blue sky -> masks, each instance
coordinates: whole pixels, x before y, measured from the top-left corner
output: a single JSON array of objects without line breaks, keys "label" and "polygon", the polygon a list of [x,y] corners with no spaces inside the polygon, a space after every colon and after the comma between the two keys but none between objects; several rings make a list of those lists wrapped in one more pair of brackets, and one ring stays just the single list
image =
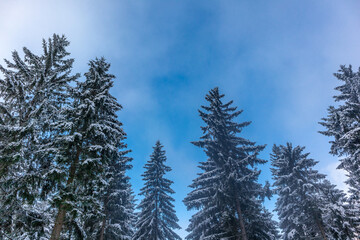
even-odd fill
[{"label": "blue sky", "polygon": [[[10,58],[12,50],[26,46],[36,52],[40,51],[41,39],[49,37],[54,33],[65,34],[71,42],[70,51],[75,59],[75,71],[83,73],[87,71],[88,59],[103,56],[112,64],[111,71],[117,78],[112,92],[125,109],[118,114],[128,135],[127,143],[132,152],[134,168],[130,173],[135,192],[142,186],[141,175],[145,163],[148,159],[156,140],[161,140],[167,152],[168,164],[174,169],[168,176],[174,183],[176,209],[182,228],[178,233],[183,237],[192,212],[187,212],[182,200],[190,190],[188,186],[198,171],[197,163],[205,159],[203,152],[189,143],[201,137],[200,127],[202,123],[197,112],[200,105],[205,104],[204,96],[212,88],[216,86],[244,112],[238,121],[253,121],[244,131],[243,136],[258,143],[267,145],[261,156],[267,160],[273,144],[283,144],[290,140],[295,145],[305,145],[312,157],[319,161],[318,170],[329,175],[329,179],[344,190],[344,175],[336,169],[337,159],[329,155],[329,139],[316,132],[322,129],[318,123],[326,114],[326,108],[333,103],[334,87],[339,84],[332,74],[338,70],[340,64],[352,64],[356,69],[360,62],[360,16],[358,12],[360,5],[359,1],[231,1],[177,1],[173,0],[161,1],[37,1],[1,0],[0,5],[0,64],[4,64],[2,58]],[[271,178],[268,164],[262,167],[261,181]],[[273,201],[268,201],[267,207],[273,209]]]}]

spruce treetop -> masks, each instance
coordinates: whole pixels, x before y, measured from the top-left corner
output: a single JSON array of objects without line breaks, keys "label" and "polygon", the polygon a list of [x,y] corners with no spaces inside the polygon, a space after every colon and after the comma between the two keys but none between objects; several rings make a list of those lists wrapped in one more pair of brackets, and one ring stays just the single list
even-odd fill
[{"label": "spruce treetop", "polygon": [[195,240],[204,238],[215,239],[229,238],[254,239],[275,239],[277,235],[276,225],[271,219],[271,215],[262,208],[262,201],[268,190],[263,188],[257,181],[260,173],[256,166],[267,162],[257,156],[264,149],[265,145],[259,145],[240,136],[242,129],[250,124],[250,122],[237,122],[236,118],[243,112],[233,105],[233,100],[223,104],[224,94],[220,94],[219,90],[216,86],[204,97],[209,105],[200,107],[199,114],[205,124],[201,127],[203,134],[198,141],[191,142],[196,146],[203,148],[207,157],[206,161],[200,163],[199,168],[203,171],[195,178],[190,186],[192,190],[183,201],[188,209],[194,209],[198,211],[190,220],[190,224],[188,228],[189,234],[186,238],[190,240]]},{"label": "spruce treetop", "polygon": [[283,239],[300,239],[305,238],[328,239],[351,239],[353,236],[353,231],[351,220],[348,215],[346,207],[343,202],[344,200],[344,195],[326,180],[324,175],[313,169],[318,162],[308,157],[310,153],[304,153],[304,147],[297,146],[293,147],[291,143],[287,143],[286,145],[274,146],[271,156],[272,171],[273,175],[275,191],[278,195],[275,209],[278,213],[280,221],[280,226],[283,231]]},{"label": "spruce treetop", "polygon": [[142,174],[145,185],[141,190],[140,195],[143,195],[144,197],[138,207],[141,211],[136,226],[137,230],[133,238],[135,240],[148,240],[146,239],[155,240],[159,239],[174,240],[181,239],[172,229],[180,229],[180,227],[177,223],[178,219],[175,212],[173,203],[175,200],[169,195],[175,193],[171,188],[172,181],[164,177],[167,172],[171,171],[171,168],[165,165],[166,158],[165,151],[160,141],[157,141],[153,148],[153,152],[150,157],[150,160],[146,163],[144,167],[147,170]]}]

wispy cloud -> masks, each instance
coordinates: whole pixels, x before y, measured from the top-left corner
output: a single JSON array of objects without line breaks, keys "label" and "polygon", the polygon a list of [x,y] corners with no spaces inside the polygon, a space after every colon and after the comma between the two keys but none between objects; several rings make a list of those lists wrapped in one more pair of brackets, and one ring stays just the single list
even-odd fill
[{"label": "wispy cloud", "polygon": [[337,169],[337,166],[340,164],[336,162],[333,163],[329,164],[326,169],[326,171],[328,174],[328,178],[332,183],[337,185],[337,187],[347,193],[349,189],[348,185],[344,182],[347,180],[346,171],[341,169]]}]

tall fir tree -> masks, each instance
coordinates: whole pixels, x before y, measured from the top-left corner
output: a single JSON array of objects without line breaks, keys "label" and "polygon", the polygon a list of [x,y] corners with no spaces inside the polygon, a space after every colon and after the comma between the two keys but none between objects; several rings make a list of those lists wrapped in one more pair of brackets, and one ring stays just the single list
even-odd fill
[{"label": "tall fir tree", "polygon": [[348,200],[344,192],[336,188],[336,186],[332,184],[328,180],[324,180],[321,184],[320,189],[321,189],[319,202],[321,203],[320,207],[322,210],[322,216],[324,224],[328,229],[329,240],[330,239],[338,240],[336,239],[349,240],[354,239],[356,230],[354,224],[353,214],[351,211],[351,205],[348,204]]},{"label": "tall fir tree", "polygon": [[[47,42],[43,40],[43,53],[39,57],[24,47],[24,61],[17,52],[13,52],[13,62],[5,60],[7,67],[0,66],[5,79],[0,79],[0,90],[3,98],[0,105],[0,235],[5,239],[49,239],[51,232],[51,228],[54,224],[51,239],[65,238],[70,239],[90,239],[94,235],[86,228],[90,218],[95,219],[93,228],[97,226],[96,232],[114,232],[113,236],[106,239],[131,239],[134,217],[133,211],[134,205],[129,179],[126,174],[131,159],[125,156],[128,151],[124,150],[126,146],[123,142],[125,135],[115,113],[122,108],[108,91],[112,86],[113,75],[107,73],[110,65],[103,59],[92,61],[84,83],[79,83],[77,88],[72,87],[80,76],[71,74],[73,59],[69,58],[66,49],[69,43],[65,37],[54,34]],[[59,207],[58,213],[55,212],[54,205]],[[67,228],[60,234],[64,224]],[[112,207],[110,214],[105,210]]]},{"label": "tall fir tree", "polygon": [[165,165],[166,158],[163,146],[159,141],[157,141],[150,159],[145,166],[146,172],[142,175],[146,185],[141,190],[140,195],[144,195],[144,199],[141,202],[138,207],[141,211],[136,225],[136,231],[133,238],[135,240],[172,240],[181,239],[172,229],[180,229],[180,227],[177,223],[178,219],[175,212],[173,203],[174,199],[169,195],[174,193],[170,186],[173,182],[164,177],[165,173],[171,171],[171,168]]},{"label": "tall fir tree", "polygon": [[225,96],[219,93],[218,88],[214,88],[205,96],[210,106],[200,106],[204,110],[199,110],[200,116],[206,125],[201,128],[204,134],[199,141],[193,142],[194,145],[203,148],[208,158],[206,162],[201,162],[199,167],[202,171],[190,186],[194,190],[183,200],[188,209],[194,209],[198,212],[192,216],[188,229],[190,233],[186,238],[190,240],[207,239],[277,239],[278,235],[276,224],[271,218],[271,214],[263,209],[262,202],[267,191],[257,182],[260,171],[254,166],[267,162],[257,157],[265,146],[257,145],[249,140],[238,136],[244,127],[248,126],[250,122],[237,123],[233,120],[240,115],[242,111],[237,111],[237,108],[232,106],[233,101],[224,104],[221,99]]},{"label": "tall fir tree", "polygon": [[[61,234],[63,226],[71,220],[71,225],[75,226],[75,235],[78,239],[101,237],[107,236],[107,229],[114,225],[117,229],[109,239],[129,239],[128,233],[121,232],[126,228],[124,220],[131,217],[130,210],[123,206],[110,210],[115,211],[110,214],[108,209],[114,201],[121,204],[126,204],[131,198],[128,192],[132,192],[125,171],[131,167],[129,163],[131,158],[125,156],[128,152],[123,141],[126,136],[116,114],[122,107],[110,93],[114,76],[108,73],[110,65],[102,58],[91,61],[89,71],[85,74],[86,80],[80,83],[74,92],[74,99],[73,106],[65,110],[62,121],[56,127],[64,133],[56,139],[54,148],[58,149],[56,157],[56,164],[60,185],[60,194],[54,202],[58,208],[54,227],[50,239],[57,240],[62,236],[68,236],[72,234],[68,229]],[[118,216],[123,217],[124,221],[119,223]]]},{"label": "tall fir tree", "polygon": [[122,109],[122,106],[117,102],[115,97],[111,95],[110,90],[113,84],[114,75],[108,73],[110,66],[103,57],[89,62],[90,69],[85,75],[86,79],[85,82],[79,84],[80,100],[79,108],[88,104],[88,114],[92,115],[87,134],[82,146],[83,155],[80,156],[82,162],[87,163],[78,169],[80,177],[75,181],[85,188],[79,194],[82,203],[86,203],[82,209],[84,212],[82,217],[84,225],[84,230],[88,239],[115,239],[131,239],[133,229],[130,223],[134,216],[134,208],[132,205],[132,192],[130,183],[126,171],[132,167],[130,163],[132,159],[125,155],[131,150],[126,150],[126,145],[124,142],[126,135],[122,128],[122,123],[118,121],[116,112]]},{"label": "tall fir tree", "polygon": [[38,56],[25,47],[23,60],[15,50],[12,55],[13,63],[5,59],[6,67],[0,66],[1,71],[5,78],[0,80],[0,88],[2,99],[0,109],[0,125],[1,130],[0,143],[0,220],[0,232],[5,238],[16,239],[37,239],[48,236],[49,232],[48,226],[51,225],[49,208],[46,202],[49,196],[49,183],[51,179],[47,175],[50,161],[49,157],[51,150],[43,147],[52,141],[53,131],[50,125],[58,121],[58,113],[67,104],[71,83],[78,78],[78,74],[72,75],[71,70],[74,59],[68,58],[69,53],[65,50],[69,44],[65,37],[54,34],[48,41],[43,40],[43,54]]},{"label": "tall fir tree", "polygon": [[120,161],[112,161],[105,173],[105,177],[108,182],[102,195],[103,201],[103,211],[104,215],[101,223],[98,240],[131,240],[134,232],[136,217],[135,212],[135,201],[130,182],[129,183],[130,178],[126,176],[126,172],[131,166],[127,164],[131,159],[125,157]]},{"label": "tall fir tree", "polygon": [[113,84],[113,75],[107,73],[110,66],[103,58],[89,62],[90,70],[85,74],[86,81],[79,84],[79,88],[78,98],[80,101],[78,105],[79,112],[87,105],[86,109],[92,108],[88,113],[92,116],[88,131],[81,148],[83,153],[80,157],[81,161],[86,163],[86,168],[79,168],[78,171],[80,176],[75,179],[76,184],[83,187],[77,190],[78,200],[81,204],[80,213],[70,217],[69,223],[75,222],[78,227],[74,229],[74,235],[81,239],[130,239],[133,231],[131,224],[129,224],[134,216],[132,203],[133,199],[129,177],[126,176],[126,171],[132,167],[129,163],[132,159],[126,156],[129,150],[125,150],[126,146],[123,142],[126,136],[125,132],[122,129],[122,124],[117,120],[116,111],[121,110],[121,105],[119,105],[109,91]]},{"label": "tall fir tree", "polygon": [[353,238],[353,229],[350,224],[349,218],[346,214],[345,207],[341,201],[344,199],[344,195],[326,180],[324,175],[313,169],[317,162],[312,159],[308,158],[309,153],[303,153],[304,147],[293,147],[291,143],[287,143],[286,146],[281,145],[279,146],[274,145],[271,160],[275,191],[278,195],[275,209],[278,213],[279,218],[284,240],[301,239],[342,239],[349,240]]},{"label": "tall fir tree", "polygon": [[331,145],[331,149],[330,153],[340,157],[340,163],[338,168],[346,171],[349,178],[345,181],[350,187],[349,191],[351,195],[350,200],[349,198],[354,223],[358,226],[357,230],[360,235],[360,173],[359,169],[360,163],[360,134],[359,136],[360,125],[359,121],[360,117],[360,70],[354,72],[351,65],[348,67],[342,65],[337,73],[334,74],[337,79],[342,81],[342,85],[335,88],[339,93],[338,95],[334,96],[336,102],[338,102],[338,107],[330,106],[328,109],[328,116],[319,123],[324,126],[327,130],[319,132],[327,136],[334,137],[334,139],[330,141]]}]

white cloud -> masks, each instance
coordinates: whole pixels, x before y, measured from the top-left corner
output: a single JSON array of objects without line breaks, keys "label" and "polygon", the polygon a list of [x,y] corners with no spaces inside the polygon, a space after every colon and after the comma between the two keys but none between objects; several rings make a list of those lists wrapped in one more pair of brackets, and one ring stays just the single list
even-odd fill
[{"label": "white cloud", "polygon": [[347,184],[344,182],[347,180],[346,171],[341,169],[337,169],[337,167],[339,164],[339,162],[333,162],[335,163],[330,163],[325,169],[325,170],[327,174],[328,178],[331,182],[332,183],[337,185],[337,187],[345,192],[347,192],[349,188]]},{"label": "white cloud", "polygon": [[156,60],[166,52],[168,42],[164,41],[154,41],[151,35],[145,13],[148,4],[143,4],[131,2],[97,1],[73,1],[67,0],[59,1],[37,0],[32,1],[6,0],[0,2],[0,64],[4,64],[3,58],[11,59],[11,52],[16,49],[21,55],[24,45],[36,53],[41,53],[42,39],[51,37],[53,33],[65,34],[71,43],[69,49],[71,57],[75,58],[74,71],[84,73],[88,68],[87,63],[91,58],[105,56],[112,64],[111,71],[118,77],[117,81],[122,83],[115,85],[113,90],[127,113],[137,114],[141,112],[154,110],[157,105],[151,90],[151,76],[157,71],[165,70]]}]

